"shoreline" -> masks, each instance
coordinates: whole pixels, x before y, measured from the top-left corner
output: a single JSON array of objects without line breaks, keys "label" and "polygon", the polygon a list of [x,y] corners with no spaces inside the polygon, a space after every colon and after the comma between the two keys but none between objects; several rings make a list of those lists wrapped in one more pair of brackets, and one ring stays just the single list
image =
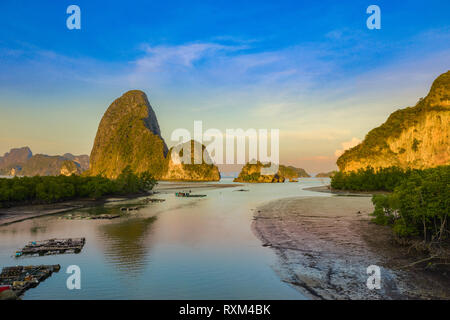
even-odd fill
[{"label": "shoreline", "polygon": [[[392,241],[392,232],[390,228],[372,224],[369,215],[374,209],[369,197],[355,197],[333,196],[331,197],[297,197],[276,200],[256,208],[252,229],[263,245],[275,251],[279,261],[275,268],[281,279],[312,299],[450,299],[450,278],[438,272],[433,272],[417,269],[407,270],[400,268],[420,258],[408,253],[408,248],[394,245]],[[367,268],[370,264],[381,267],[381,290],[369,290],[366,285],[367,277]]]},{"label": "shoreline", "polygon": [[84,199],[70,200],[56,203],[46,204],[34,204],[24,205],[7,208],[0,208],[0,226],[3,226],[35,218],[63,213],[77,209],[92,207],[102,205],[106,203],[123,201],[135,199],[142,197],[147,197],[159,193],[166,193],[180,191],[187,189],[210,189],[238,187],[243,185],[237,184],[228,184],[189,182],[180,183],[180,182],[175,183],[167,182],[155,186],[152,192],[121,196],[107,196],[97,200],[89,199]]},{"label": "shoreline", "polygon": [[390,192],[382,191],[364,191],[344,190],[332,189],[330,185],[323,185],[325,186],[311,187],[305,188],[302,190],[310,191],[326,193],[342,196],[352,196],[371,197],[372,195],[379,194],[390,194]]}]

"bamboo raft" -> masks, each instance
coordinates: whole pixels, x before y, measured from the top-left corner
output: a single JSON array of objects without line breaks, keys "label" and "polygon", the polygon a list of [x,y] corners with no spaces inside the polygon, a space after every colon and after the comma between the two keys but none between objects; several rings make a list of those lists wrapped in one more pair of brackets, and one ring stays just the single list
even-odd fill
[{"label": "bamboo raft", "polygon": [[39,285],[43,281],[52,275],[53,272],[58,272],[60,269],[60,265],[42,265],[38,266],[24,266],[4,267],[0,275],[0,286],[8,286],[11,291],[18,297],[26,291]]},{"label": "bamboo raft", "polygon": [[164,202],[165,200],[166,199],[151,198],[147,198],[143,200],[143,203],[147,203]]},{"label": "bamboo raft", "polygon": [[123,207],[119,209],[122,211],[136,211],[140,208],[136,207]]},{"label": "bamboo raft", "polygon": [[85,245],[85,238],[70,238],[66,239],[53,239],[41,241],[34,241],[30,242],[21,250],[16,251],[16,257],[19,257],[23,255],[48,255],[52,254],[75,253],[79,253]]},{"label": "bamboo raft", "polygon": [[104,214],[96,216],[91,216],[90,219],[93,220],[109,220],[113,219],[120,218],[120,215],[116,214],[117,215],[111,214]]}]

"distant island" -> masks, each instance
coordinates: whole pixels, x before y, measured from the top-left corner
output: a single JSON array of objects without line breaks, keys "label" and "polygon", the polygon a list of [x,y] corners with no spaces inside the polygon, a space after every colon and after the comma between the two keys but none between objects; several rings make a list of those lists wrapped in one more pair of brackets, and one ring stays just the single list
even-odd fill
[{"label": "distant island", "polygon": [[315,175],[315,177],[320,178],[330,178],[334,176],[337,171],[332,171],[328,172],[322,172]]},{"label": "distant island", "polygon": [[294,182],[301,177],[310,177],[303,168],[297,168],[290,166],[279,165],[277,173],[270,175],[265,175],[261,174],[262,169],[270,167],[270,163],[264,164],[259,161],[255,163],[247,163],[242,169],[238,177],[233,180],[235,182],[260,183],[279,183],[284,182],[288,179],[289,181]]},{"label": "distant island", "polygon": [[[281,165],[281,168],[286,168],[285,169],[285,171],[289,172],[293,172],[292,173],[288,173],[294,178],[306,178],[311,177],[306,171],[305,169],[301,168],[297,168],[293,166],[289,166],[285,167],[286,166]],[[282,169],[283,171],[284,169]]]},{"label": "distant island", "polygon": [[80,174],[89,168],[89,155],[81,155],[77,156],[67,153],[61,156],[52,156],[41,154],[32,155],[33,154],[29,147],[23,147],[21,148],[15,148],[4,154],[4,156],[0,156],[0,175],[15,176],[34,176],[38,175],[43,176],[50,176],[63,175],[68,176],[74,174]]}]

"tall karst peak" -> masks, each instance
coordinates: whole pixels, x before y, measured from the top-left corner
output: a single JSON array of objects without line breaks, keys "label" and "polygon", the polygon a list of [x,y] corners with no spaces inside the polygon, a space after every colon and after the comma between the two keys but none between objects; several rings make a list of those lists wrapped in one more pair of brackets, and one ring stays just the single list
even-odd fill
[{"label": "tall karst peak", "polygon": [[157,119],[154,111],[151,106],[145,93],[139,90],[133,90],[127,92],[113,102],[106,111],[100,123],[94,143],[90,158],[90,174],[94,175],[101,174],[113,178],[117,177],[126,166],[130,165],[133,171],[137,173],[149,170],[156,177],[160,177],[165,171],[165,156],[168,150],[166,145],[162,137]]}]

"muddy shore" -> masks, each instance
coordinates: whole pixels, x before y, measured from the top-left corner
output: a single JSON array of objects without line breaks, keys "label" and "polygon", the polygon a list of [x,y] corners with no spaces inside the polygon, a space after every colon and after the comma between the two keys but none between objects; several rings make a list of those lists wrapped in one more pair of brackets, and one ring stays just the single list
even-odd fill
[{"label": "muddy shore", "polygon": [[320,186],[314,187],[304,188],[304,190],[319,192],[328,193],[343,196],[361,196],[372,197],[372,195],[377,194],[389,194],[389,192],[381,191],[352,191],[344,190],[332,189],[330,185],[323,185],[325,186]]},{"label": "muddy shore", "polygon": [[[406,248],[393,244],[391,228],[376,225],[370,222],[369,214],[374,210],[370,197],[356,197],[334,196],[328,197],[289,198],[271,202],[256,209],[252,228],[265,246],[275,251],[279,259],[279,263],[275,268],[282,280],[292,285],[304,294],[313,299],[450,299],[450,276],[445,274],[415,269],[407,269],[403,267],[421,258],[410,254]],[[367,269],[371,264],[381,267],[381,289],[369,290],[366,284],[368,278]]]},{"label": "muddy shore", "polygon": [[88,199],[73,200],[50,204],[17,206],[10,208],[0,208],[0,225],[6,225],[18,222],[43,216],[58,214],[77,209],[91,207],[101,205],[110,202],[122,201],[127,200],[150,196],[154,193],[167,193],[179,191],[192,190],[195,192],[201,190],[222,188],[235,187],[241,186],[238,184],[222,184],[200,183],[187,182],[169,183],[164,183],[164,182],[155,186],[154,190],[148,194],[137,194],[125,196],[106,197],[98,200]]}]

